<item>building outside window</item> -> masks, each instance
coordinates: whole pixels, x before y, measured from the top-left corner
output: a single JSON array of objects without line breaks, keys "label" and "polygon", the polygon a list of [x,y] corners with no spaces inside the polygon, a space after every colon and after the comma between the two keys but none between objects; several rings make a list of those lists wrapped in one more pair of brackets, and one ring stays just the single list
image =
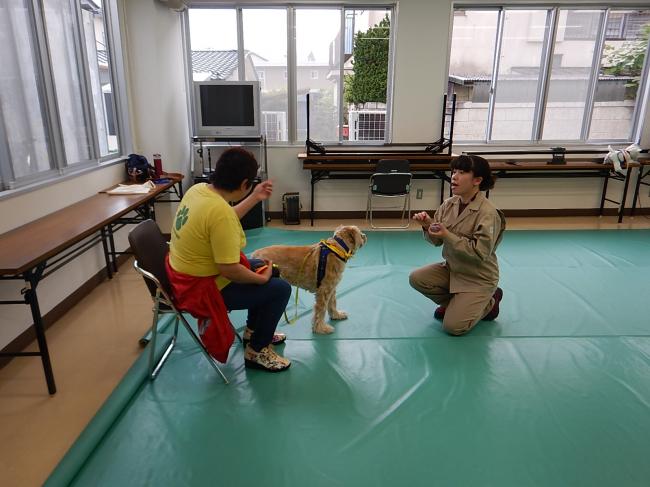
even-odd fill
[{"label": "building outside window", "polygon": [[650,10],[632,10],[578,7],[536,8],[528,6],[519,8],[461,9],[462,15],[454,15],[449,76],[449,90],[458,94],[454,137],[456,141],[479,142],[520,141],[536,142],[549,141],[574,142],[633,141],[638,133],[639,115],[638,105],[643,98],[643,72],[650,30]]}]

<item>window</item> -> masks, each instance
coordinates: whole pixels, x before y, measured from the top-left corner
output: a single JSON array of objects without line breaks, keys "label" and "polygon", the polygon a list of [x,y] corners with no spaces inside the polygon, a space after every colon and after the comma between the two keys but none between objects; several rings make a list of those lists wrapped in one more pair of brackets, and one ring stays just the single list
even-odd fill
[{"label": "window", "polygon": [[[349,139],[348,115],[351,111],[372,113],[376,124],[384,125],[365,132],[369,135],[354,140],[386,140],[388,136],[389,72],[390,21],[392,13],[391,8],[295,7],[256,6],[232,8],[190,8],[188,14],[193,80],[220,79],[259,80],[261,88],[261,107],[264,133],[270,142],[303,142],[307,136],[306,95],[310,94],[310,136],[318,142],[341,142]],[[246,69],[237,69],[242,62]]]},{"label": "window", "polygon": [[577,8],[521,8],[462,9],[462,14],[454,14],[449,76],[449,91],[457,94],[456,121],[454,131],[456,141],[489,142],[507,141],[626,142],[637,138],[639,119],[638,106],[644,84],[643,72],[650,28],[650,11]]},{"label": "window", "polygon": [[[498,73],[496,79],[496,89],[494,97],[494,113],[491,134],[491,140],[529,140],[532,134],[537,96],[542,70],[543,40],[548,29],[548,10],[507,10],[503,17],[503,35],[501,51],[498,60]],[[555,58],[561,64],[562,55],[558,53]],[[522,25],[527,34],[522,36]],[[486,106],[488,101],[486,92],[485,101]]]},{"label": "window", "polygon": [[232,9],[189,9],[191,60],[192,76],[194,81],[221,80],[240,80],[238,68],[239,62],[238,51],[236,11]]},{"label": "window", "polygon": [[[342,140],[367,141],[383,142],[387,140],[387,133],[386,129],[389,74],[391,9],[365,9],[345,9],[345,27],[346,53],[351,43],[351,54],[344,54],[343,65],[344,78],[343,91],[343,108],[342,113],[343,125]],[[353,122],[351,116],[357,112]]]},{"label": "window", "polygon": [[247,64],[246,79],[251,80],[259,79],[261,86],[261,97],[260,102],[262,114],[262,130],[269,142],[288,142],[288,135],[286,122],[288,110],[288,86],[286,77],[281,75],[287,68],[287,14],[286,9],[275,9],[244,9],[242,13],[243,19],[243,35],[245,60]]},{"label": "window", "polygon": [[120,128],[121,113],[117,108],[118,98],[123,100],[124,78],[120,72],[120,91],[116,94],[116,71],[111,61],[114,51],[120,52],[119,41],[112,45],[107,38],[119,39],[119,35],[109,36],[109,24],[104,14],[106,10],[117,16],[116,2],[112,0],[46,0],[36,3],[26,0],[0,3],[0,58],[4,61],[0,81],[0,190],[15,188],[40,180],[54,178],[67,171],[98,164],[103,159],[114,156],[121,151]]},{"label": "window", "polygon": [[[333,45],[341,41],[341,11],[337,8],[328,8],[318,9],[302,8],[296,10],[296,64],[298,120],[298,140],[306,140],[306,94],[310,93],[310,138],[319,141],[339,141],[339,106],[340,56],[335,54],[337,50]],[[328,79],[313,84],[309,74],[315,65],[328,70]]]},{"label": "window", "polygon": [[0,153],[3,184],[7,187],[14,181],[50,170],[55,167],[53,158],[49,154],[51,143],[48,127],[42,114],[45,101],[38,60],[38,46],[35,41],[36,37],[31,26],[30,1],[25,1],[0,4],[0,56],[3,66],[0,78],[0,147],[4,148],[4,154]]},{"label": "window", "polygon": [[84,40],[88,61],[88,68],[91,85],[93,102],[93,110],[101,157],[118,152],[115,111],[109,47],[105,25],[104,9],[102,0],[96,0],[92,2],[81,2],[84,36]]}]

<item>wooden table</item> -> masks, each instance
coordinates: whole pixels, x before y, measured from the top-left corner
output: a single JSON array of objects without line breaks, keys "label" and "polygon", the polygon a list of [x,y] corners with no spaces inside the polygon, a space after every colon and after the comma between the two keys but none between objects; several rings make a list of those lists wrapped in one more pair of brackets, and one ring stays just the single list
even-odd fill
[{"label": "wooden table", "polygon": [[313,226],[315,207],[314,197],[315,193],[315,185],[320,181],[326,179],[368,179],[370,174],[374,174],[377,163],[380,159],[407,159],[410,163],[410,168],[414,179],[435,179],[440,180],[441,188],[441,204],[443,200],[445,181],[449,181],[449,162],[456,156],[443,154],[419,154],[394,152],[390,154],[374,154],[352,153],[348,154],[336,153],[323,155],[300,153],[297,158],[302,161],[303,169],[309,170],[311,174],[310,207],[310,213],[311,225]]},{"label": "wooden table", "polygon": [[[395,152],[389,156],[385,154],[378,155],[358,154],[299,154],[298,159],[302,161],[303,169],[311,171],[310,213],[312,227],[315,212],[314,199],[315,184],[324,179],[366,179],[374,172],[377,162],[381,159],[406,159],[410,161],[413,174],[415,179],[438,179],[441,183],[441,204],[444,197],[444,183],[450,181],[450,170],[449,163],[456,155],[424,154],[412,154]],[[539,157],[525,160],[521,159],[490,157],[490,166],[495,175],[501,178],[518,178],[595,177],[603,179],[599,212],[602,216],[605,200],[618,205],[618,222],[622,222],[631,171],[624,176],[612,172],[614,166],[610,163],[603,164],[601,158],[591,158],[569,159],[563,164],[547,164],[548,157]],[[620,200],[614,200],[607,197],[609,179],[624,181],[624,186]],[[638,167],[638,163],[633,163],[630,167]],[[451,186],[449,190],[451,196]]]},{"label": "wooden table", "polygon": [[[23,300],[2,300],[0,304],[26,304],[30,306],[34,328],[39,348],[39,352],[18,352],[0,353],[0,356],[41,356],[49,393],[54,394],[56,390],[37,294],[37,287],[40,281],[97,244],[102,243],[108,277],[112,279],[112,273],[117,270],[115,249],[112,237],[113,225],[132,223],[156,216],[152,205],[171,189],[182,198],[181,175],[171,177],[169,182],[157,185],[150,193],[133,195],[112,195],[102,192],[10,231],[0,235],[0,280],[24,280],[25,286],[21,291]],[[131,211],[138,211],[138,218],[124,218]]]}]

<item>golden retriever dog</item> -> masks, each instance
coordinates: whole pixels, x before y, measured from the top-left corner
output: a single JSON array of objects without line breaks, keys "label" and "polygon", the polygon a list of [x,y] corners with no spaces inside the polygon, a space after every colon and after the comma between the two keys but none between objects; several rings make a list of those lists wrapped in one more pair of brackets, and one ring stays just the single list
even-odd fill
[{"label": "golden retriever dog", "polygon": [[[347,318],[347,313],[336,308],[336,288],[342,277],[346,263],[331,252],[328,256],[325,271],[325,275],[317,288],[317,272],[321,247],[320,243],[306,246],[296,246],[276,245],[258,249],[251,254],[255,258],[270,260],[279,267],[282,278],[291,284],[316,294],[312,328],[314,333],[327,334],[334,332],[334,328],[325,322],[325,309],[332,320],[343,320]],[[335,231],[333,236],[327,239],[327,243],[343,251],[340,244],[336,241],[336,237],[343,241],[348,248],[351,256],[366,243],[368,237],[355,226],[339,226]]]}]

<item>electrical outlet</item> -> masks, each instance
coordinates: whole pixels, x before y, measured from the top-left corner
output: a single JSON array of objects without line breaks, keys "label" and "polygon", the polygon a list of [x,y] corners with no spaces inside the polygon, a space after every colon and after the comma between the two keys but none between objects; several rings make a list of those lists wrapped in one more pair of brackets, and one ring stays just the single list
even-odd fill
[{"label": "electrical outlet", "polygon": [[416,199],[422,199],[423,197],[423,190],[422,188],[418,188],[416,192]]}]

